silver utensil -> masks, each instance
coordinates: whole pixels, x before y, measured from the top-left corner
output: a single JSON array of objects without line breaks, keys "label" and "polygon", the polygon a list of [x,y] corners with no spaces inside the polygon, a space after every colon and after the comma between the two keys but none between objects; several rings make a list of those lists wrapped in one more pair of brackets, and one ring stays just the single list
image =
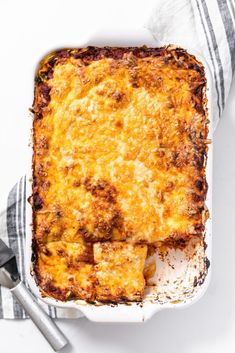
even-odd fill
[{"label": "silver utensil", "polygon": [[9,289],[28,314],[32,320],[50,344],[54,351],[58,351],[64,347],[68,342],[64,335],[54,322],[40,306],[34,296],[30,292],[21,280],[18,272],[16,260],[15,256],[11,248],[9,248],[0,238],[0,284],[5,287]]}]

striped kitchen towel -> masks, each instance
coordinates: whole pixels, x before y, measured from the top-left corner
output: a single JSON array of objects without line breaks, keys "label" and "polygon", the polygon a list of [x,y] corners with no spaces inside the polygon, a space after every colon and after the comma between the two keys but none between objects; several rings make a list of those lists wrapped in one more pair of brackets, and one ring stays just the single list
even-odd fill
[{"label": "striped kitchen towel", "polygon": [[[25,226],[26,218],[26,175],[20,179],[20,180],[11,190],[6,201],[6,207],[0,214],[0,237],[5,243],[11,247],[16,255],[18,269],[21,275],[21,279],[26,283],[25,266],[24,262],[25,258],[25,236],[26,230]],[[28,318],[25,312],[12,295],[8,289],[0,286],[0,318],[11,319],[23,319]],[[41,305],[50,316],[54,318],[78,318],[84,316],[78,310],[70,309],[62,309],[49,306],[41,301],[39,301]]]},{"label": "striped kitchen towel", "polygon": [[[156,0],[156,6],[145,26],[151,31],[156,41],[156,45],[175,44],[186,48],[193,49],[205,58],[211,70],[215,92],[213,96],[214,101],[213,103],[214,107],[213,116],[215,126],[222,113],[230,88],[235,67],[235,7],[234,0]],[[22,177],[20,181],[13,188],[9,194],[7,202],[3,211],[0,215],[0,236],[5,242],[11,246],[16,254],[19,270],[24,281],[25,279],[24,259],[25,243],[25,216],[26,194],[26,178]],[[25,313],[13,298],[9,290],[2,287],[0,290],[0,318],[17,319],[28,318]],[[40,303],[52,317],[67,318],[75,318],[83,316],[78,310],[68,310],[57,309],[48,306],[40,302]]]},{"label": "striped kitchen towel", "polygon": [[235,68],[235,0],[157,0],[156,6],[147,22],[145,26],[150,30],[156,40],[160,45],[175,44],[190,50],[191,49],[202,55],[205,59],[211,71],[214,89],[215,94],[212,95],[213,103],[213,127],[215,128],[220,117],[221,117],[230,88]]}]

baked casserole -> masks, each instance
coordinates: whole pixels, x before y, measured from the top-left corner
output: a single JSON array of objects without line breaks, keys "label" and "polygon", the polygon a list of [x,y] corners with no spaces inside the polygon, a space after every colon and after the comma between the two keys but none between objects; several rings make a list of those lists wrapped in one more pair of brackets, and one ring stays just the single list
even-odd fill
[{"label": "baked casserole", "polygon": [[182,49],[169,46],[160,48],[133,48],[90,47],[82,49],[65,49],[49,54],[41,63],[35,79],[35,94],[32,110],[34,114],[33,131],[33,252],[34,275],[43,294],[64,301],[72,299],[107,302],[139,301],[143,299],[146,282],[145,260],[151,250],[163,244],[170,247],[181,246],[193,237],[203,238],[208,213],[205,203],[207,188],[205,172],[208,140],[208,127],[205,72],[202,64]]}]

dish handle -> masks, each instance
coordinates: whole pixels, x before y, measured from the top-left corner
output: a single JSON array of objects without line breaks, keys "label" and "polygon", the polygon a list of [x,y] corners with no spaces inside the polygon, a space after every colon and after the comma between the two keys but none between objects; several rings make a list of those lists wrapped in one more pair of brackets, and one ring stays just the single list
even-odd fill
[{"label": "dish handle", "polygon": [[87,40],[87,45],[103,47],[104,46],[111,46],[130,47],[130,42],[132,47],[137,46],[146,45],[150,47],[155,47],[160,46],[158,42],[153,36],[151,32],[146,28],[142,27],[136,28],[131,28],[127,27],[122,29],[118,28],[101,28],[90,34]]},{"label": "dish handle", "polygon": [[141,323],[145,322],[151,318],[156,312],[162,309],[159,305],[144,305],[142,306],[135,303],[130,305],[120,304],[117,306],[109,305],[105,306],[97,306],[94,311],[94,308],[89,306],[81,308],[80,309],[87,318],[92,321],[97,322],[111,322],[118,323],[116,322],[125,323]]}]

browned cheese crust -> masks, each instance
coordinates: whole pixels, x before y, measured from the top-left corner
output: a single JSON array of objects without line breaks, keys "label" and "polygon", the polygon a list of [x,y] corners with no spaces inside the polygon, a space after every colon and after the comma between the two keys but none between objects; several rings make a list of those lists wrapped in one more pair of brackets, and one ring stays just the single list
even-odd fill
[{"label": "browned cheese crust", "polygon": [[207,214],[205,203],[207,188],[205,170],[208,140],[208,129],[205,73],[202,64],[182,49],[170,47],[154,48],[101,48],[90,47],[83,49],[65,49],[50,54],[41,62],[35,81],[35,96],[32,110],[34,114],[33,131],[33,233],[34,271],[37,282],[44,294],[61,300],[76,299],[119,302],[125,300],[142,300],[144,293],[144,264],[148,246],[164,242],[168,244],[181,244],[193,236],[203,236]]}]

